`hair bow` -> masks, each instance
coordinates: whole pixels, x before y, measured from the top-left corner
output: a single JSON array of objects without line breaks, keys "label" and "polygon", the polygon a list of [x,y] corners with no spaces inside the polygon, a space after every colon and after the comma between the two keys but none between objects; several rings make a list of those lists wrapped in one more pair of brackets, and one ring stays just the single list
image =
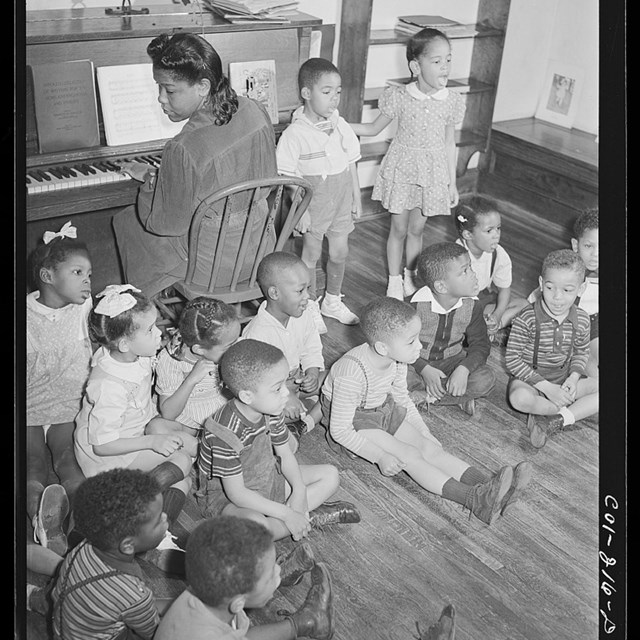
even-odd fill
[{"label": "hair bow", "polygon": [[461,215],[458,215],[457,218],[460,222],[464,222],[463,223],[468,221],[468,219]]},{"label": "hair bow", "polygon": [[134,296],[126,292],[130,290],[140,293],[140,289],[128,284],[122,285],[108,285],[103,291],[96,295],[97,298],[102,298],[94,309],[95,312],[112,318],[134,307],[137,302]]},{"label": "hair bow", "polygon": [[71,222],[69,221],[61,228],[59,232],[46,231],[43,236],[43,240],[45,244],[47,244],[57,237],[64,238],[64,237],[75,238],[77,237],[77,231],[75,227],[71,225]]}]

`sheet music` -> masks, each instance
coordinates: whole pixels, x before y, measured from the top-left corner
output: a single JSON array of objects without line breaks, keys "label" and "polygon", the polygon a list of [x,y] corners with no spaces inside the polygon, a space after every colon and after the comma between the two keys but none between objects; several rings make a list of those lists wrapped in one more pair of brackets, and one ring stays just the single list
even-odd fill
[{"label": "sheet music", "polygon": [[187,120],[174,123],[164,114],[158,101],[158,88],[153,79],[151,62],[141,64],[121,65],[97,67],[98,86],[107,146],[113,146],[171,138],[181,131]]}]

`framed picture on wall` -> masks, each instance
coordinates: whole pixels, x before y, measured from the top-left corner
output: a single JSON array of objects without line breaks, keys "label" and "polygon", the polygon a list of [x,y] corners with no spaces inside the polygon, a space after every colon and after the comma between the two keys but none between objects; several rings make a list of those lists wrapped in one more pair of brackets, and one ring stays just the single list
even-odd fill
[{"label": "framed picture on wall", "polygon": [[571,128],[575,118],[584,76],[584,70],[578,66],[552,60],[548,65],[535,117],[564,127]]}]

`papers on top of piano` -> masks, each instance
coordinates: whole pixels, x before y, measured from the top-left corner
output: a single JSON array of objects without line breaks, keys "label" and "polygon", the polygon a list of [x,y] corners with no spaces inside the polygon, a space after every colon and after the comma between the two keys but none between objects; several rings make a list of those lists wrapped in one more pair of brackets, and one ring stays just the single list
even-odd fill
[{"label": "papers on top of piano", "polygon": [[278,23],[282,24],[289,23],[291,17],[297,12],[298,1],[276,0],[203,0],[203,6],[232,23],[237,24],[260,22]]}]

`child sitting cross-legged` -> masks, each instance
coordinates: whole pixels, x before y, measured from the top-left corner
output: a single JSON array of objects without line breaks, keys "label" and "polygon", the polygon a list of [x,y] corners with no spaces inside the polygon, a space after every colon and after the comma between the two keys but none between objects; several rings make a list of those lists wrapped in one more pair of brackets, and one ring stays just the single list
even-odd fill
[{"label": "child sitting cross-legged", "polygon": [[426,247],[419,256],[417,264],[419,280],[425,285],[415,293],[410,301],[415,305],[421,321],[420,340],[422,344],[420,355],[409,368],[408,385],[415,399],[435,405],[457,405],[470,415],[474,415],[476,399],[489,395],[495,384],[495,375],[486,362],[490,352],[490,343],[482,305],[477,297],[479,286],[467,249],[459,244],[448,242],[439,242]]},{"label": "child sitting cross-legged", "polygon": [[156,600],[146,581],[136,556],[157,547],[166,535],[168,528],[167,516],[163,511],[163,499],[160,485],[154,477],[138,469],[117,468],[98,473],[85,480],[77,490],[73,504],[76,528],[85,538],[65,558],[53,587],[53,628],[56,638],[67,640],[85,640],[89,638],[117,638],[132,637],[150,639],[154,636],[161,614],[169,603],[163,600]]},{"label": "child sitting cross-legged", "polygon": [[[573,224],[571,243],[572,250],[581,257],[586,267],[584,291],[576,298],[576,305],[587,312],[590,318],[590,336],[589,359],[585,368],[586,375],[593,378],[598,378],[599,372],[599,306],[598,302],[599,294],[599,243],[598,239],[599,219],[598,208],[590,208],[582,211]],[[541,297],[541,290],[538,286],[528,297],[528,302],[533,303]]]},{"label": "child sitting cross-legged", "polygon": [[311,585],[301,608],[281,621],[252,626],[245,610],[260,609],[268,603],[281,582],[281,567],[277,562],[273,538],[270,531],[260,523],[248,519],[231,516],[218,516],[200,522],[191,533],[186,548],[186,575],[189,586],[171,605],[162,619],[153,640],[174,640],[179,637],[194,640],[293,640],[300,637],[327,640],[333,636],[333,607],[330,575],[324,563],[314,563],[310,569]]},{"label": "child sitting cross-legged", "polygon": [[426,490],[467,507],[481,521],[490,524],[517,500],[530,478],[532,468],[528,462],[521,462],[513,468],[506,465],[493,475],[489,475],[445,451],[440,442],[431,433],[409,396],[407,385],[407,366],[420,356],[421,320],[419,314],[409,303],[390,297],[381,297],[368,303],[361,314],[361,327],[367,341],[349,351],[333,364],[323,385],[321,399],[323,418],[328,423],[332,439],[359,456],[377,465],[383,475],[392,476],[403,470]]},{"label": "child sitting cross-legged", "polygon": [[290,434],[284,423],[283,413],[289,394],[287,383],[289,366],[281,350],[267,343],[248,338],[231,345],[222,357],[220,367],[221,379],[235,397],[205,421],[198,454],[199,486],[195,495],[203,516],[232,515],[253,519],[266,525],[275,541],[290,536],[295,540],[306,537],[312,527],[341,523],[358,522],[361,517],[353,504],[340,501],[324,503],[337,491],[339,484],[338,470],[332,465],[299,465],[288,444]]},{"label": "child sitting cross-legged", "polygon": [[506,349],[505,364],[512,377],[508,387],[508,398],[515,410],[528,413],[527,426],[531,443],[536,448],[543,448],[548,438],[578,421],[598,413],[599,404],[598,379],[585,374],[589,353],[591,323],[588,313],[575,305],[576,300],[586,289],[584,260],[571,249],[560,249],[549,253],[544,259],[539,280],[541,292],[540,298],[526,306],[514,320]]},{"label": "child sitting cross-legged", "polygon": [[311,430],[320,419],[319,390],[325,374],[321,339],[310,308],[309,285],[309,270],[301,258],[290,252],[273,252],[262,259],[258,268],[257,279],[266,300],[262,302],[255,317],[245,327],[241,338],[251,338],[263,341],[278,347],[284,354],[289,366],[289,375],[287,383],[290,393],[284,410],[285,420],[289,429],[298,440],[302,434]]}]

